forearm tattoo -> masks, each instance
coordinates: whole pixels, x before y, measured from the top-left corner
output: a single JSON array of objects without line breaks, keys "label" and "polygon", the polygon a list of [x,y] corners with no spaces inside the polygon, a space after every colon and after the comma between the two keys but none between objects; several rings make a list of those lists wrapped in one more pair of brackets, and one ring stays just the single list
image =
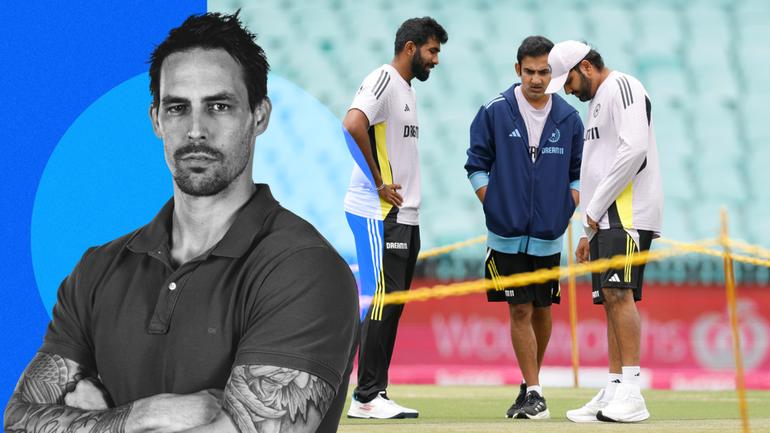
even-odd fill
[{"label": "forearm tattoo", "polygon": [[223,407],[241,433],[254,432],[303,432],[315,430],[328,409],[335,395],[334,389],[323,380],[308,373],[292,369],[260,365],[234,366],[224,394]]},{"label": "forearm tattoo", "polygon": [[78,381],[92,375],[77,363],[57,355],[39,352],[31,362],[21,377],[6,408],[4,416],[4,427],[6,432],[44,432],[48,433],[63,432],[113,433],[124,432],[127,418],[131,410],[131,405],[100,411],[87,411],[70,407],[64,405],[64,396],[69,392],[73,391]]}]

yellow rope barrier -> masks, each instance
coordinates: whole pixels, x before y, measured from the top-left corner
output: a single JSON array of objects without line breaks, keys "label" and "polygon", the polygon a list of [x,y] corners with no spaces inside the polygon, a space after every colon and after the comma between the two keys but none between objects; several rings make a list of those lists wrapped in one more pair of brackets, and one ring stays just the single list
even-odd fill
[{"label": "yellow rope barrier", "polygon": [[474,238],[440,247],[430,249],[419,253],[418,256],[418,260],[445,254],[452,251],[468,246],[480,243],[483,243],[486,239],[486,235],[482,235]]},{"label": "yellow rope barrier", "polygon": [[[533,284],[537,284],[566,277],[570,275],[580,275],[604,271],[613,268],[622,268],[629,261],[625,255],[619,255],[608,259],[601,259],[576,265],[570,269],[556,267],[549,269],[541,269],[533,272],[523,273],[503,277],[498,280],[498,284],[503,287],[520,287]],[[444,285],[438,285],[431,288],[422,288],[386,294],[382,300],[383,304],[395,304],[439,298],[463,295],[485,291],[494,287],[492,280],[481,279],[473,281]],[[678,247],[661,250],[644,251],[631,258],[631,264],[636,265],[661,260],[665,258],[689,253],[696,248],[696,244],[687,249]],[[714,239],[697,243],[707,245],[715,243]]]},{"label": "yellow rope barrier", "polygon": [[[753,257],[741,254],[731,253],[731,257],[736,261],[764,267],[770,267],[770,251],[761,247],[752,245],[743,241],[730,239],[728,241],[731,246],[741,249],[749,253],[763,258]],[[469,246],[482,243],[486,240],[486,235],[482,235],[470,239],[443,246],[430,249],[419,253],[418,260],[439,256]],[[693,243],[687,243],[666,238],[661,237],[655,241],[666,244],[697,253],[722,258],[723,252],[712,249],[700,248]],[[711,241],[710,245],[716,245],[718,241]],[[573,251],[568,251],[569,255]]]},{"label": "yellow rope barrier", "polygon": [[[573,266],[571,269],[556,267],[549,269],[541,269],[533,272],[517,274],[503,277],[498,280],[499,285],[503,287],[520,287],[533,284],[538,284],[575,275],[603,272],[609,269],[622,267],[626,264],[628,259],[625,255],[619,255],[608,259],[601,259]],[[383,304],[396,304],[470,294],[484,291],[495,288],[491,280],[479,280],[415,289],[408,291],[386,294],[383,299]],[[692,253],[697,253],[722,258],[726,253],[706,247],[718,244],[717,240],[710,239],[692,243],[679,242],[668,239],[664,242],[674,246],[667,249],[646,251],[636,254],[630,261],[632,265],[637,265],[660,260],[670,257]],[[770,267],[770,261],[733,253],[728,253],[733,260],[760,266]]]},{"label": "yellow rope barrier", "polygon": [[[707,248],[703,248],[680,242],[670,240],[667,242],[676,244],[676,248],[680,248],[687,251],[715,257],[723,258],[725,253],[721,251]],[[735,261],[755,265],[755,266],[770,267],[770,260],[761,259],[736,253],[729,252],[729,257]]]},{"label": "yellow rope barrier", "polygon": [[741,249],[745,251],[749,254],[752,254],[766,259],[770,259],[770,250],[757,246],[748,243],[740,240],[728,239],[727,242],[732,248],[736,248]]}]

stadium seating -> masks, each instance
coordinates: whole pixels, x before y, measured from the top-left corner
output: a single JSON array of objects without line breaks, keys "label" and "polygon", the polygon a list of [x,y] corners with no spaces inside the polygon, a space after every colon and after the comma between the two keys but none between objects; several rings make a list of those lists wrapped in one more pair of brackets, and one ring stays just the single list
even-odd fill
[{"label": "stadium seating", "polygon": [[[528,0],[415,0],[408,8],[394,7],[394,2],[322,0],[317,2],[270,0],[242,3],[229,0],[209,3],[212,8],[226,10],[242,7],[244,20],[258,33],[272,64],[272,71],[306,89],[341,119],[362,78],[375,67],[391,60],[396,27],[407,17],[431,14],[444,24],[449,34],[449,43],[441,49],[441,63],[427,83],[417,83],[423,188],[422,235],[424,248],[473,237],[485,232],[482,211],[465,177],[463,166],[468,142],[468,127],[479,106],[516,81],[514,66],[517,44],[529,34],[542,34],[556,41],[569,38],[588,41],[602,53],[609,67],[638,76],[646,86],[652,101],[666,197],[664,236],[688,241],[717,235],[720,207],[730,209],[733,233],[752,242],[770,246],[770,197],[766,189],[770,182],[770,138],[767,102],[770,95],[770,4],[766,0],[630,1],[607,1],[563,0],[544,2]],[[677,271],[654,271],[650,279],[678,281]],[[585,114],[586,105],[571,97],[567,100]],[[477,261],[478,249],[462,254]]]}]

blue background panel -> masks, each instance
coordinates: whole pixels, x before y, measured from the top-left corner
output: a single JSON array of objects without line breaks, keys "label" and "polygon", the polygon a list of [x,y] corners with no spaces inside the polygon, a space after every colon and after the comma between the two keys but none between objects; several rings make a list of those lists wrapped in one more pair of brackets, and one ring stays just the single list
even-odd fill
[{"label": "blue background panel", "polygon": [[[1,188],[3,222],[0,226],[2,243],[0,265],[5,286],[0,292],[0,343],[4,351],[0,361],[0,404],[4,407],[21,372],[40,345],[48,318],[36,286],[31,257],[31,223],[34,200],[40,178],[53,149],[67,130],[88,106],[115,86],[147,70],[146,62],[153,47],[163,39],[169,30],[191,14],[204,12],[207,4],[203,1],[165,2],[136,1],[131,3],[93,2],[47,2],[16,2],[4,4],[1,13],[3,25],[0,29],[0,86],[3,90],[3,102],[0,106],[0,117],[3,121],[0,136],[3,157],[0,161],[3,177]],[[86,167],[92,161],[84,160],[82,164]],[[66,232],[69,227],[61,226],[59,230]],[[62,199],[78,200],[76,196]]]}]

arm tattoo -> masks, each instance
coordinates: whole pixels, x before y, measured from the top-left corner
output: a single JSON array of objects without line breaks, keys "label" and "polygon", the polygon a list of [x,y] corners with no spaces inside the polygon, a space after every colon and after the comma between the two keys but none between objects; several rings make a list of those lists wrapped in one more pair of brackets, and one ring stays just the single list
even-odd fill
[{"label": "arm tattoo", "polygon": [[311,432],[315,430],[327,411],[335,396],[335,390],[323,380],[306,372],[281,367],[258,365],[243,365],[234,367],[224,393],[223,409],[228,413],[240,433],[255,432]]},{"label": "arm tattoo", "polygon": [[21,377],[5,411],[4,418],[5,432],[44,432],[48,433],[63,432],[86,432],[91,433],[114,432],[124,432],[126,421],[131,410],[131,405],[100,411],[87,411],[70,407],[64,405],[64,396],[69,392],[73,391],[78,381],[95,375],[75,362],[57,355],[39,352],[31,362]]}]

